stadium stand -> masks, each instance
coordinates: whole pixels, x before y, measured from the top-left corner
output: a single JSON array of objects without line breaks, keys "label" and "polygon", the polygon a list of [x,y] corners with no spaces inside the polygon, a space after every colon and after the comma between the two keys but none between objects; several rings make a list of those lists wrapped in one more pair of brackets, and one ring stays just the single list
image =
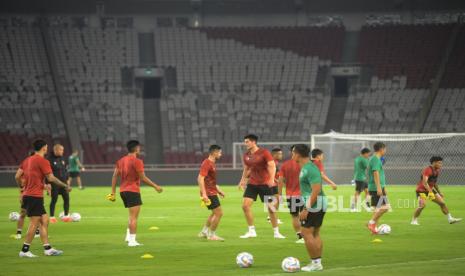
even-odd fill
[{"label": "stadium stand", "polygon": [[0,165],[17,165],[27,155],[29,148],[29,141],[34,138],[40,137],[49,141],[67,143],[66,134],[55,92],[54,87],[41,37],[40,30],[36,27],[23,27],[3,26],[0,35],[0,84],[0,140],[1,150]]}]

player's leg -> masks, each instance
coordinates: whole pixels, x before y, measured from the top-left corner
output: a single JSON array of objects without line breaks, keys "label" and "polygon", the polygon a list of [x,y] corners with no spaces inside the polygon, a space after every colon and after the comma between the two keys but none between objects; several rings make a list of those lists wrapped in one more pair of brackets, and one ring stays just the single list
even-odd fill
[{"label": "player's leg", "polygon": [[448,208],[445,203],[444,199],[438,194],[436,194],[435,197],[436,198],[432,201],[439,205],[443,214],[447,216],[448,222],[451,224],[458,222],[462,220],[461,218],[454,218],[450,213]]},{"label": "player's leg", "polygon": [[310,264],[301,268],[301,270],[305,272],[322,270],[320,250],[321,249],[319,241],[319,234],[315,237],[315,231],[316,227],[305,227],[305,225],[302,229],[302,233],[307,251],[310,258]]},{"label": "player's leg", "polygon": [[248,184],[244,192],[242,205],[242,209],[248,226],[248,231],[243,235],[239,237],[242,238],[252,238],[257,236],[254,224],[254,219],[252,211],[252,207],[253,203],[256,199],[258,194],[258,191],[256,185],[252,185]]},{"label": "player's leg", "polygon": [[58,192],[58,188],[53,186],[52,188],[51,195],[51,199],[49,208],[50,210],[50,223],[56,223],[57,221],[55,217],[55,209],[58,198],[59,193]]},{"label": "player's leg", "polygon": [[22,246],[22,248],[19,254],[20,257],[38,257],[35,255],[31,253],[33,252],[30,252],[30,246],[34,238],[35,233],[36,229],[40,226],[40,222],[41,216],[30,216],[29,219],[30,220],[29,225],[24,242]]},{"label": "player's leg", "polygon": [[43,214],[40,218],[40,237],[43,244],[44,250],[44,255],[49,256],[55,256],[62,255],[63,251],[55,249],[50,245],[48,237],[48,226],[49,218],[47,214]]},{"label": "player's leg", "polygon": [[212,210],[213,216],[213,218],[211,222],[210,230],[208,239],[211,240],[220,241],[224,241],[224,239],[216,235],[216,230],[223,215],[223,212],[221,206],[219,206]]},{"label": "player's leg", "polygon": [[140,211],[140,205],[131,207],[128,208],[129,212],[129,218],[128,223],[129,233],[129,237],[128,246],[136,246],[141,245],[136,241],[137,223],[138,218]]},{"label": "player's leg", "polygon": [[[277,212],[277,209],[275,209],[275,202],[276,200],[273,191],[274,190],[266,185],[263,185],[259,187],[259,194],[261,201],[265,204],[266,204],[274,234],[274,238],[278,238],[281,239],[286,238],[279,231]],[[279,205],[279,201],[278,199],[278,203]]]},{"label": "player's leg", "polygon": [[418,203],[418,207],[415,209],[411,223],[413,225],[419,225],[418,218],[421,214],[423,210],[426,206],[426,200],[419,196],[418,192],[417,194]]},{"label": "player's leg", "polygon": [[377,234],[376,226],[379,220],[382,216],[382,215],[388,211],[390,207],[389,206],[387,198],[383,188],[383,194],[384,195],[380,196],[375,192],[370,192],[371,198],[371,205],[376,208],[375,209],[370,220],[369,221],[367,225],[368,229],[374,234]]},{"label": "player's leg", "polygon": [[70,201],[69,192],[65,191],[67,190],[62,189],[60,192],[61,195],[63,199],[64,216],[65,215],[67,218],[69,215],[70,205]]},{"label": "player's leg", "polygon": [[208,237],[208,233],[211,225],[212,220],[214,216],[213,211],[208,217],[201,231],[198,235],[199,238],[206,238]]},{"label": "player's leg", "polygon": [[24,225],[24,221],[26,216],[26,210],[23,208],[21,208],[20,213],[19,220],[18,218],[16,234],[14,237],[16,239],[21,239],[22,237],[22,230]]},{"label": "player's leg", "polygon": [[358,203],[360,196],[360,192],[356,189],[355,193],[354,194],[353,201],[351,205],[351,211],[356,211],[357,209]]},{"label": "player's leg", "polygon": [[370,206],[371,208],[370,203],[370,195],[368,191],[367,184],[365,181],[364,189],[365,199],[366,209],[371,211]]},{"label": "player's leg", "polygon": [[78,175],[77,177],[76,175],[76,179],[78,187],[78,188],[82,190],[83,188],[80,175]]},{"label": "player's leg", "polygon": [[293,228],[296,234],[298,239],[295,243],[304,243],[304,241],[301,232],[301,227],[299,217],[299,213],[301,210],[303,206],[303,204],[300,198],[296,197],[291,197],[287,199],[288,208],[291,216]]}]

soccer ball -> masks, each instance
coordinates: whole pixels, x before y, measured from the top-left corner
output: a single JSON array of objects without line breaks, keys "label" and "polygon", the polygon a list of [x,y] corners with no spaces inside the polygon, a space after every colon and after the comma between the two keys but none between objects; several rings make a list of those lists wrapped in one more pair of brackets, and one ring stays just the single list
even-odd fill
[{"label": "soccer ball", "polygon": [[11,212],[9,215],[9,220],[12,221],[18,221],[20,217],[20,214],[17,212]]},{"label": "soccer ball", "polygon": [[282,262],[281,268],[282,266],[283,271],[288,272],[296,272],[300,270],[300,263],[298,259],[293,257],[286,257]]},{"label": "soccer ball", "polygon": [[247,268],[251,266],[252,266],[253,262],[254,262],[253,257],[250,253],[244,252],[237,254],[236,261],[237,265],[242,268]]},{"label": "soccer ball", "polygon": [[378,228],[377,230],[378,234],[384,235],[386,234],[390,234],[391,232],[391,227],[389,225],[385,224],[381,224]]},{"label": "soccer ball", "polygon": [[81,219],[81,215],[78,213],[72,213],[71,216],[72,221],[75,222],[79,222]]}]

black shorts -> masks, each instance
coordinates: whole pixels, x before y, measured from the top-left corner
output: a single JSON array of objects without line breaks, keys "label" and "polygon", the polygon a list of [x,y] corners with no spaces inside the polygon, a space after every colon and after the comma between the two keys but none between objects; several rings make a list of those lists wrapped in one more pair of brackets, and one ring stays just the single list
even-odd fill
[{"label": "black shorts", "polygon": [[274,186],[270,187],[270,188],[272,195],[278,195],[279,193],[279,191],[278,186]]},{"label": "black shorts", "polygon": [[378,196],[376,191],[369,191],[369,193],[371,197],[371,206],[374,207],[378,207],[387,205],[389,203],[385,192],[384,188],[382,188],[382,192],[383,196]]},{"label": "black shorts", "polygon": [[323,222],[324,217],[326,212],[322,211],[324,210],[320,210],[318,211],[309,211],[309,212],[306,219],[307,220],[301,221],[301,226],[306,228],[317,227],[321,227]]},{"label": "black shorts", "polygon": [[21,203],[20,208],[25,210],[26,209],[25,200],[24,202],[24,198],[22,195],[20,202]]},{"label": "black shorts", "polygon": [[142,205],[142,202],[140,193],[127,191],[123,191],[125,192],[120,192],[121,200],[122,198],[125,208],[129,208]]},{"label": "black shorts", "polygon": [[363,190],[367,189],[368,185],[366,181],[360,181],[356,180],[355,182],[356,186],[355,190],[358,192],[362,192]]},{"label": "black shorts", "polygon": [[244,198],[250,198],[254,200],[255,202],[257,199],[257,195],[259,196],[262,202],[265,202],[265,198],[267,198],[267,202],[272,202],[273,200],[273,194],[269,186],[265,184],[255,185],[248,184],[245,191],[243,195]]},{"label": "black shorts", "polygon": [[212,196],[208,196],[209,200],[210,198],[211,204],[206,207],[210,210],[216,209],[216,208],[221,206],[221,205],[218,195],[214,195]]},{"label": "black shorts", "polygon": [[46,214],[46,212],[44,206],[44,201],[43,197],[23,196],[23,204],[26,210],[27,215],[28,217],[39,216]]},{"label": "black shorts", "polygon": [[80,176],[80,172],[69,172],[68,174],[70,178],[75,178]]},{"label": "black shorts", "polygon": [[290,214],[295,217],[299,215],[299,214],[303,209],[305,204],[303,200],[300,196],[292,196],[287,198],[287,204]]},{"label": "black shorts", "polygon": [[57,195],[55,196],[60,195],[64,195],[68,193],[69,192],[65,189],[67,188],[61,187],[57,187],[56,185],[52,184],[52,188],[51,190],[52,196]]}]

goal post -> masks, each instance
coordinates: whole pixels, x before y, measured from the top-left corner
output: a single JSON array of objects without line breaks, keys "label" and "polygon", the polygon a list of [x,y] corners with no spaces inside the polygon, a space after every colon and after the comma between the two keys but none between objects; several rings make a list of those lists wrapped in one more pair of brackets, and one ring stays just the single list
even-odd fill
[{"label": "goal post", "polygon": [[465,133],[439,133],[427,134],[423,133],[415,134],[348,134],[333,132],[328,133],[312,135],[310,144],[312,149],[319,148],[324,152],[324,164],[327,175],[331,178],[338,184],[347,184],[352,182],[353,178],[354,159],[359,155],[362,148],[366,147],[373,151],[373,144],[378,141],[385,143],[387,147],[385,159],[385,167],[386,182],[389,184],[404,184],[413,185],[417,184],[421,176],[421,170],[425,167],[429,165],[429,159],[434,155],[438,155],[444,158],[444,162],[443,169],[438,182],[440,184],[455,184],[453,185],[465,184]]}]

